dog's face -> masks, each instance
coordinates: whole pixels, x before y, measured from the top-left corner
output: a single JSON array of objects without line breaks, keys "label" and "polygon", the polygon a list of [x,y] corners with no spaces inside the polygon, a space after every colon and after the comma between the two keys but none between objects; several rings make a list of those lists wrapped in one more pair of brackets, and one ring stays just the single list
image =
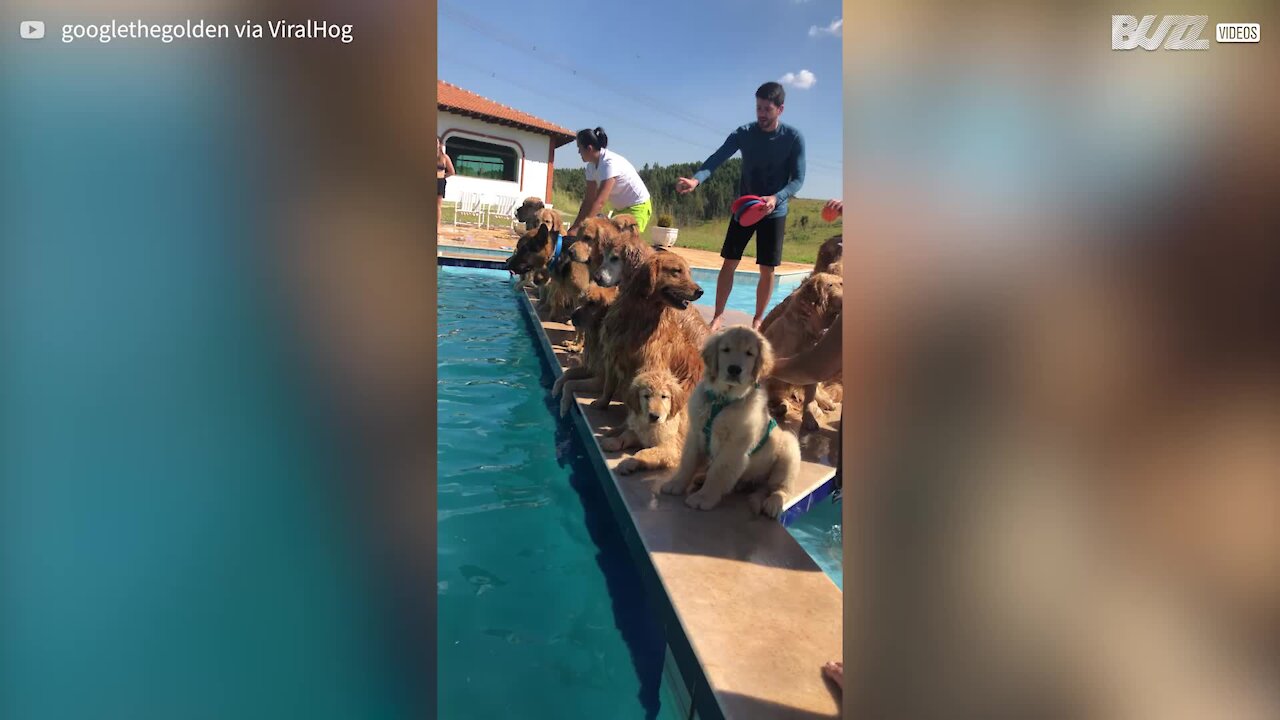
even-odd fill
[{"label": "dog's face", "polygon": [[517,220],[525,224],[527,229],[531,229],[537,222],[538,214],[545,206],[542,200],[536,197],[529,197],[524,200],[522,205],[517,209],[515,215]]},{"label": "dog's face", "polygon": [[615,237],[604,238],[591,251],[591,279],[601,287],[615,287],[632,270],[649,256],[649,246],[624,232]]},{"label": "dog's face", "polygon": [[626,404],[630,414],[646,423],[653,425],[661,424],[678,415],[683,410],[687,398],[684,390],[678,379],[667,370],[646,371],[638,375],[633,382],[626,397]]},{"label": "dog's face", "polygon": [[739,394],[752,387],[770,372],[773,364],[773,350],[767,339],[757,331],[745,326],[734,326],[712,335],[705,343],[702,353],[704,364],[704,380],[710,384],[713,390],[726,394]]},{"label": "dog's face", "polygon": [[518,274],[523,274],[532,270],[545,268],[551,253],[550,230],[544,225],[540,225],[536,228],[528,231],[518,240],[514,254],[506,261],[506,268],[511,272]]},{"label": "dog's face", "polygon": [[703,295],[703,289],[693,280],[688,262],[678,255],[673,253],[654,253],[645,263],[629,276],[622,292],[629,295],[655,299],[664,302],[677,309],[683,310]]},{"label": "dog's face", "polygon": [[614,242],[618,237],[618,230],[608,218],[594,217],[584,221],[580,227],[577,239],[588,243],[590,247],[594,249],[604,243]]}]

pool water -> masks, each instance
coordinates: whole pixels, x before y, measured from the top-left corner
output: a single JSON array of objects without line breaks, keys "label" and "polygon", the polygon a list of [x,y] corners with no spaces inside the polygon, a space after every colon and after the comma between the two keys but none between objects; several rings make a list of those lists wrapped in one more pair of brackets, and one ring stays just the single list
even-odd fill
[{"label": "pool water", "polygon": [[505,272],[441,266],[438,277],[438,543],[439,710],[442,720],[461,718],[676,718],[674,703],[667,701],[661,680],[666,644],[596,475],[570,425],[558,422],[549,405],[550,372],[541,363]]},{"label": "pool water", "polygon": [[819,503],[795,520],[787,529],[837,586],[843,589],[842,540],[842,502],[833,502],[829,498]]}]

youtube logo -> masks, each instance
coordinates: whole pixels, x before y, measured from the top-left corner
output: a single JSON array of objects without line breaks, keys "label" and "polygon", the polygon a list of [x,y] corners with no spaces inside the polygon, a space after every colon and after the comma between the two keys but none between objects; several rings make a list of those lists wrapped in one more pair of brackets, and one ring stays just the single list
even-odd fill
[{"label": "youtube logo", "polygon": [[41,21],[22,21],[20,24],[20,36],[24,39],[42,39],[45,35],[45,24]]}]

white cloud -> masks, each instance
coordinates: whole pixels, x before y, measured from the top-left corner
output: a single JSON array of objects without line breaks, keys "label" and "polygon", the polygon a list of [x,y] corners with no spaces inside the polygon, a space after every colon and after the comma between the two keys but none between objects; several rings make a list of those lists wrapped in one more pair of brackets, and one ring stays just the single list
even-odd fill
[{"label": "white cloud", "polygon": [[823,35],[829,35],[837,37],[842,37],[842,33],[843,18],[837,18],[831,22],[827,27],[820,27],[815,25],[810,27],[809,32],[809,37],[817,37]]},{"label": "white cloud", "polygon": [[810,70],[803,69],[796,73],[787,72],[780,80],[781,83],[801,89],[807,89],[812,87],[816,82],[816,77]]}]

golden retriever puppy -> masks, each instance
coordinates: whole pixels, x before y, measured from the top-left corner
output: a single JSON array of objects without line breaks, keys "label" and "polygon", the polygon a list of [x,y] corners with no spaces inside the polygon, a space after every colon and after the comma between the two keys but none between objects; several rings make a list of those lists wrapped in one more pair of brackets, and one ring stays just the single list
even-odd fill
[{"label": "golden retriever puppy", "polygon": [[591,283],[588,265],[591,251],[588,242],[579,240],[570,243],[550,269],[550,278],[546,286],[546,298],[542,308],[547,314],[549,319],[556,322],[568,320],[571,312],[576,308],[583,293],[587,290]]},{"label": "golden retriever puppy", "polygon": [[608,407],[619,390],[627,388],[639,373],[649,369],[667,368],[688,388],[692,388],[702,373],[702,362],[699,347],[708,330],[705,320],[691,303],[703,295],[703,289],[694,281],[687,261],[675,253],[655,253],[621,285],[618,297],[606,312],[601,330],[601,366],[604,371],[604,385],[601,396],[592,404],[598,408]]},{"label": "golden retriever puppy", "polygon": [[662,487],[664,494],[687,494],[700,466],[707,460],[706,476],[701,488],[686,497],[687,506],[705,510],[714,508],[724,496],[739,486],[755,488],[747,500],[753,512],[777,518],[794,486],[801,464],[799,441],[795,435],[778,426],[768,412],[766,393],[758,387],[760,379],[767,376],[773,361],[773,350],[762,334],[745,326],[734,326],[709,337],[703,349],[704,374],[688,403],[689,428],[679,465],[671,480]]},{"label": "golden retriever puppy", "polygon": [[573,400],[573,392],[578,391],[599,392],[603,387],[604,372],[601,366],[600,329],[606,312],[619,293],[619,288],[601,288],[592,284],[584,294],[580,305],[571,313],[571,321],[583,337],[582,344],[581,365],[566,369],[553,385],[552,396],[560,398],[560,416],[566,416]]},{"label": "golden retriever puppy", "polygon": [[636,448],[643,448],[631,457],[624,459],[616,468],[621,475],[641,471],[673,468],[678,464],[687,429],[688,419],[685,409],[688,393],[675,376],[664,368],[640,373],[627,391],[625,401],[628,411],[626,422],[617,437],[605,437],[600,442],[601,449],[612,452]]},{"label": "golden retriever puppy", "polygon": [[[792,357],[813,347],[839,316],[842,308],[842,278],[828,273],[817,273],[808,277],[789,298],[777,321],[762,331],[778,356]],[[771,411],[779,420],[785,420],[788,412],[787,404],[794,387],[778,380],[770,379],[765,383]],[[802,429],[810,431],[819,429],[817,414],[820,407],[818,396],[819,386],[815,384],[803,386]]]}]

